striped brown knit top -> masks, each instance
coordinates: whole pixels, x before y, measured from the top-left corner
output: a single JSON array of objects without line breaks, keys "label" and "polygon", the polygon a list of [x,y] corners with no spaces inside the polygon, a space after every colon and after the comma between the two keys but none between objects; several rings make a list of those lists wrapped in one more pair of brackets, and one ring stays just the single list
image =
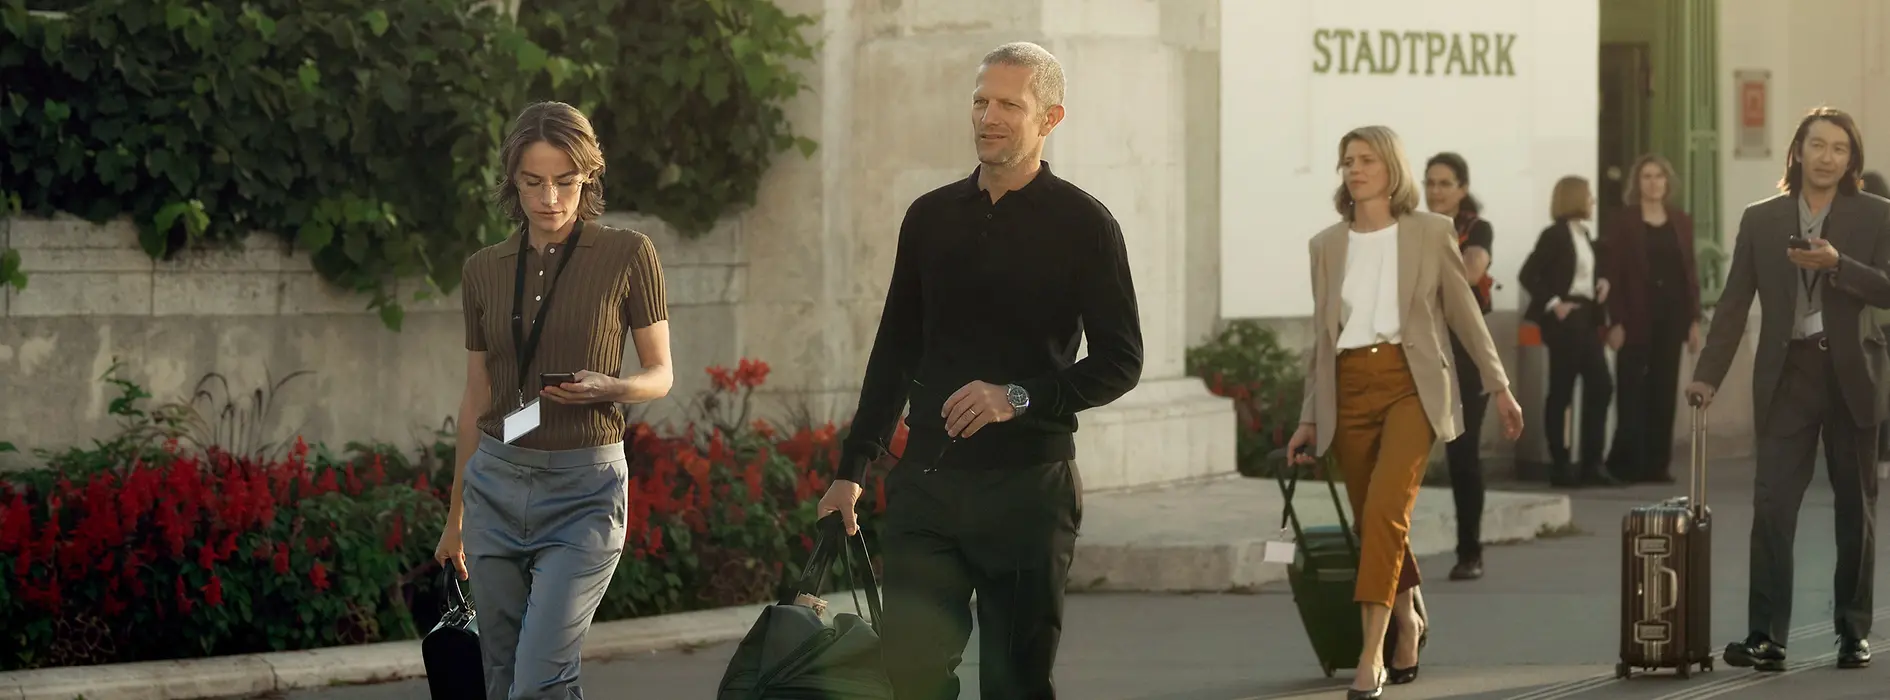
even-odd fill
[{"label": "striped brown knit top", "polygon": [[[658,256],[650,239],[641,233],[584,221],[574,249],[560,243],[538,249],[527,246],[522,313],[526,337],[554,276],[557,289],[532,364],[522,382],[526,403],[538,398],[539,373],[590,371],[620,377],[630,330],[668,319],[665,284]],[[492,404],[481,413],[478,429],[497,438],[502,436],[503,417],[519,408],[518,350],[514,344],[511,316],[522,229],[503,242],[477,251],[464,264],[462,286],[467,351],[483,352],[492,392]],[[569,450],[617,443],[625,438],[625,418],[615,403],[568,405],[541,399],[541,426],[514,443],[520,447],[542,450]]]}]

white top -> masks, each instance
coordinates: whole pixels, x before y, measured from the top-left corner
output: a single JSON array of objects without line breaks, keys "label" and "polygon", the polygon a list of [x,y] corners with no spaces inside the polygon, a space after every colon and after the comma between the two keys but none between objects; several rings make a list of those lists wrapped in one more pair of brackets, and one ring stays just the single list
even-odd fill
[{"label": "white top", "polygon": [[1366,347],[1381,343],[1401,343],[1401,312],[1398,289],[1398,226],[1394,224],[1382,230],[1366,233],[1348,231],[1348,246],[1341,290],[1341,329],[1337,344],[1339,351]]},{"label": "white top", "polygon": [[1594,300],[1596,295],[1595,275],[1595,260],[1591,233],[1583,224],[1575,220],[1569,220],[1566,227],[1569,234],[1575,254],[1574,272],[1570,287],[1563,295],[1552,296],[1544,308],[1551,311],[1566,296]]}]

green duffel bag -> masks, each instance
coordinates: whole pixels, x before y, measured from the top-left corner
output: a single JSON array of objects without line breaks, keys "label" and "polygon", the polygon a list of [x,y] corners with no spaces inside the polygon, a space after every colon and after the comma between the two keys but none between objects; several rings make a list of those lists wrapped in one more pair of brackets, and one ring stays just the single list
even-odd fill
[{"label": "green duffel bag", "polygon": [[1283,465],[1277,477],[1285,500],[1281,528],[1291,528],[1295,544],[1294,559],[1288,566],[1288,576],[1294,600],[1320,666],[1329,679],[1337,670],[1355,668],[1364,649],[1360,608],[1355,598],[1360,543],[1347,517],[1347,510],[1330,475],[1335,465],[1329,455],[1321,460],[1327,486],[1340,521],[1335,525],[1304,526],[1294,508],[1293,499],[1303,469],[1286,461],[1283,450],[1277,450],[1274,457]]},{"label": "green duffel bag", "polygon": [[[782,589],[780,601],[767,607],[736,649],[718,689],[717,700],[893,700],[893,692],[883,666],[880,639],[874,627],[880,620],[881,600],[863,533],[846,537],[838,514],[830,514],[820,521],[813,551],[801,575]],[[860,584],[872,620],[847,612],[836,613],[830,626],[819,611],[797,603],[801,595],[818,596],[836,558],[842,559],[848,580]]]}]

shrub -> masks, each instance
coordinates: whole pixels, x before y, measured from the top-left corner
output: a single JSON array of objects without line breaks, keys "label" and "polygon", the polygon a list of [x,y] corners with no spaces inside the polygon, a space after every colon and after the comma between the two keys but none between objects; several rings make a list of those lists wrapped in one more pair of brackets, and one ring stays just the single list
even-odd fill
[{"label": "shrub", "polygon": [[[79,449],[59,455],[80,470],[47,469],[0,476],[0,637],[11,652],[0,656],[0,670],[258,652],[412,638],[437,618],[439,568],[432,561],[452,475],[453,427],[450,421],[412,457],[389,445],[352,443],[341,457],[297,439],[281,460],[234,456],[217,445],[199,450],[173,436],[154,446],[150,460],[135,439],[107,441],[93,454]],[[696,420],[672,432],[635,422],[626,441],[630,459],[630,508],[624,555],[597,614],[598,621],[757,602],[773,598],[785,563],[798,562],[811,547],[816,500],[835,472],[842,429],[830,423],[786,428],[747,419],[749,400],[768,375],[767,364],[746,359],[733,371],[714,366]],[[871,469],[861,503],[863,528],[873,540],[871,515],[884,507],[884,462]],[[144,391],[128,382],[126,410],[136,410]],[[898,432],[891,452],[903,453],[904,430]],[[111,464],[107,452],[128,461]]]},{"label": "shrub", "polygon": [[343,288],[372,293],[385,322],[398,329],[401,308],[389,285],[398,277],[420,277],[450,288],[467,254],[506,231],[494,208],[477,205],[497,175],[494,164],[505,122],[524,102],[531,75],[543,70],[544,53],[506,19],[467,0],[255,0],[243,4],[205,0],[94,0],[58,20],[29,16],[20,0],[6,0],[0,20],[0,78],[8,109],[0,109],[0,137],[12,153],[0,166],[0,179],[28,212],[46,216],[62,210],[96,221],[129,215],[148,254],[165,258],[198,243],[228,243],[258,230],[277,232],[310,254],[317,272]]},{"label": "shrub", "polygon": [[[482,0],[90,0],[58,18],[34,15],[23,0],[0,1],[0,214],[69,212],[97,222],[124,215],[137,224],[144,251],[161,259],[200,244],[225,244],[267,230],[309,255],[318,274],[341,288],[369,294],[384,323],[398,331],[404,318],[396,281],[421,280],[419,298],[453,290],[466,255],[510,230],[486,198],[498,178],[497,154],[508,122],[531,99],[562,99],[591,109],[609,156],[608,201],[666,218],[686,233],[697,233],[732,209],[752,202],[760,179],[775,155],[795,146],[808,153],[814,143],[793,135],[780,104],[807,86],[789,62],[813,57],[802,32],[813,20],[784,13],[767,0],[556,0],[528,3],[518,24]],[[25,286],[19,255],[0,246],[0,285]]]},{"label": "shrub", "polygon": [[1265,460],[1270,451],[1284,447],[1299,421],[1303,392],[1304,373],[1300,354],[1282,347],[1275,331],[1251,320],[1231,321],[1209,342],[1187,349],[1185,359],[1187,375],[1203,378],[1213,394],[1233,399],[1237,417],[1237,467],[1248,476],[1267,475],[1272,469]]},{"label": "shrub", "polygon": [[793,133],[782,106],[809,86],[791,62],[811,62],[815,52],[804,34],[815,21],[811,16],[786,14],[770,0],[666,0],[534,0],[520,6],[519,24],[537,44],[557,48],[562,57],[534,88],[537,96],[561,96],[588,113],[605,149],[608,165],[608,206],[658,216],[686,236],[700,236],[730,209],[753,204],[762,177],[777,155],[792,148],[811,156],[816,143]]}]

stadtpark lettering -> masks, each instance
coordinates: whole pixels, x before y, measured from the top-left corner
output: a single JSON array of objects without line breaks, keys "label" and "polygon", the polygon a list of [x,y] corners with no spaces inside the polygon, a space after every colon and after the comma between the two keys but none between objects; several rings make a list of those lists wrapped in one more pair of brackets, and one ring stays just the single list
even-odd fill
[{"label": "stadtpark lettering", "polygon": [[1516,75],[1512,54],[1517,37],[1514,33],[1459,32],[1333,29],[1321,28],[1313,32],[1313,46],[1316,54],[1312,70],[1317,74],[1426,75],[1481,77],[1512,77]]}]

